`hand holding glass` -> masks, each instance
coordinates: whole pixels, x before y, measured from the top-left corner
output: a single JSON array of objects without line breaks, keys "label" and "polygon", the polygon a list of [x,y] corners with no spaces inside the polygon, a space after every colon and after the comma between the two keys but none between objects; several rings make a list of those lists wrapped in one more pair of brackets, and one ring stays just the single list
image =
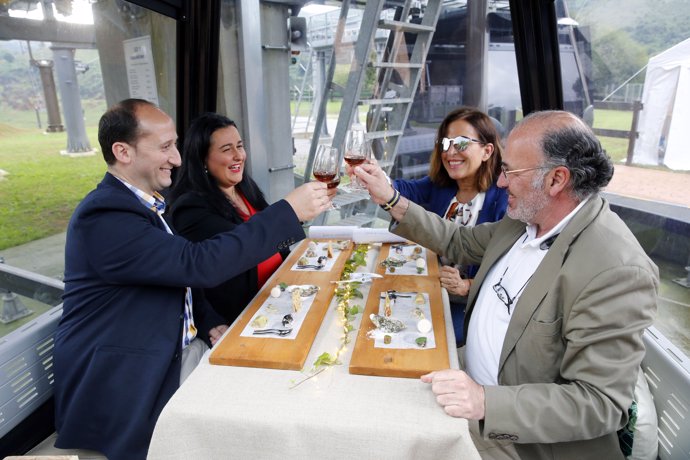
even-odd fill
[{"label": "hand holding glass", "polygon": [[[371,158],[371,147],[365,138],[364,131],[359,129],[352,129],[346,134],[344,159],[352,169],[361,164],[367,161]],[[350,186],[350,190],[356,191],[365,190],[356,177],[352,179]]]},{"label": "hand holding glass", "polygon": [[[313,167],[313,174],[316,179],[321,182],[326,183],[329,189],[337,187],[340,181],[339,174],[339,153],[337,148],[325,145],[319,145],[315,157]],[[335,205],[331,204],[331,209],[338,209]]]}]

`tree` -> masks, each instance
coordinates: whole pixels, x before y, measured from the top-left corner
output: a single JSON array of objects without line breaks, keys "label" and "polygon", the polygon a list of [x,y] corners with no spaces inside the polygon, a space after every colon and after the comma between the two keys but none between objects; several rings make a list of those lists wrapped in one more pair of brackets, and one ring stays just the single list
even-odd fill
[{"label": "tree", "polygon": [[629,34],[621,29],[598,38],[592,45],[593,79],[592,91],[595,99],[600,99],[606,96],[606,85],[620,85],[646,65],[649,57],[644,46],[631,38]]}]

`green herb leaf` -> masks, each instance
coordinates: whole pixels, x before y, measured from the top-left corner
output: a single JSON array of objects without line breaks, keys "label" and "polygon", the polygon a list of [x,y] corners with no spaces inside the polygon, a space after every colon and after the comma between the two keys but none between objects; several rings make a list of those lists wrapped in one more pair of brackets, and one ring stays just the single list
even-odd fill
[{"label": "green herb leaf", "polygon": [[318,357],[314,363],[314,367],[317,368],[323,366],[328,366],[336,364],[337,361],[327,352],[324,352]]}]

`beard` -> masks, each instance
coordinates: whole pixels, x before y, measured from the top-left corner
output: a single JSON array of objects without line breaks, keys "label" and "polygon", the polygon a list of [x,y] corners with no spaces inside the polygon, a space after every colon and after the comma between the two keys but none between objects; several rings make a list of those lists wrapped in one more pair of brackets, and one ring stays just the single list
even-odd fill
[{"label": "beard", "polygon": [[549,171],[545,170],[533,179],[531,185],[531,189],[517,204],[514,209],[508,208],[507,213],[510,218],[522,221],[527,224],[532,224],[540,211],[545,208],[549,201],[547,194],[543,192],[544,184],[544,180]]}]

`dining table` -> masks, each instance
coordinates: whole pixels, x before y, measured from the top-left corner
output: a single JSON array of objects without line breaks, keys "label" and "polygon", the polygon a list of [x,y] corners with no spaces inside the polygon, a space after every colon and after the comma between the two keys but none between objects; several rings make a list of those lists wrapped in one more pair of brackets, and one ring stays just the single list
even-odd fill
[{"label": "dining table", "polygon": [[[330,459],[480,459],[479,454],[471,438],[467,420],[447,415],[437,402],[430,386],[419,379],[350,374],[349,365],[355,340],[343,347],[343,326],[334,296],[325,314],[301,370],[292,370],[212,364],[208,360],[212,350],[206,353],[200,363],[169,401],[159,416],[148,452],[148,459],[217,459],[240,458],[287,459],[307,458]],[[441,289],[450,368],[458,368],[458,358],[446,290]],[[371,244],[366,256],[366,265],[357,271],[371,271],[381,249],[381,244]],[[315,370],[313,364],[325,351],[333,355],[339,350],[338,363]],[[245,310],[220,340],[226,338],[234,326],[248,319],[242,315],[253,313]],[[269,289],[277,283],[277,271],[262,289]],[[365,282],[359,288],[366,300],[371,285]],[[351,322],[356,330],[362,321],[361,312]],[[339,279],[340,273],[332,272],[333,280]]]}]

